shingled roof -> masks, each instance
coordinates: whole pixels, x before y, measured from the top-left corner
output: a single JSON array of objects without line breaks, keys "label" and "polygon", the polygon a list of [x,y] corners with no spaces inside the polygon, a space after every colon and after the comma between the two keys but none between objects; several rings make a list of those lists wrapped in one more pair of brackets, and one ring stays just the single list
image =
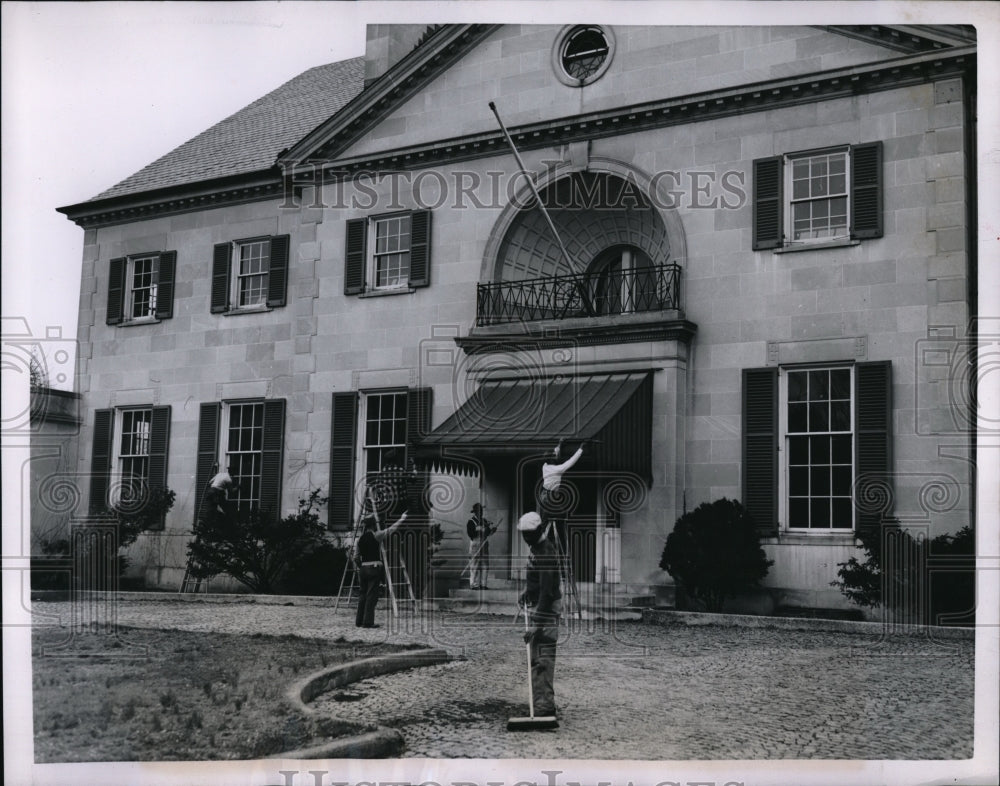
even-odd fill
[{"label": "shingled roof", "polygon": [[346,105],[362,91],[364,79],[364,57],[359,57],[311,68],[98,195],[89,201],[135,194],[160,188],[195,183],[221,177],[248,174],[271,168],[280,152],[291,146]]}]

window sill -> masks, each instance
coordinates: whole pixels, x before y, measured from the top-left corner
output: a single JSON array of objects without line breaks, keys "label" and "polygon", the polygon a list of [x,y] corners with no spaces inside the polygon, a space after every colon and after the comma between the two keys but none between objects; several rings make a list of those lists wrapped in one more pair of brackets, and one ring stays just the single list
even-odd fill
[{"label": "window sill", "polygon": [[793,243],[774,249],[774,254],[784,254],[825,249],[849,247],[860,245],[861,241],[847,238],[848,239],[834,240],[826,242],[808,243]]},{"label": "window sill", "polygon": [[161,319],[154,316],[155,317],[146,317],[127,320],[124,320],[118,323],[118,327],[128,327],[141,325],[158,324],[162,321]]},{"label": "window sill", "polygon": [[785,530],[780,532],[777,538],[767,538],[766,542],[776,545],[785,545],[792,546],[796,545],[851,546],[856,545],[857,540],[854,532],[843,531],[827,532],[809,532],[789,531]]},{"label": "window sill", "polygon": [[415,292],[415,288],[407,286],[368,290],[357,296],[360,298],[371,298],[398,295],[411,294]]},{"label": "window sill", "polygon": [[233,308],[220,312],[223,316],[233,316],[246,314],[265,313],[272,311],[274,308],[264,305],[259,306],[238,308]]}]

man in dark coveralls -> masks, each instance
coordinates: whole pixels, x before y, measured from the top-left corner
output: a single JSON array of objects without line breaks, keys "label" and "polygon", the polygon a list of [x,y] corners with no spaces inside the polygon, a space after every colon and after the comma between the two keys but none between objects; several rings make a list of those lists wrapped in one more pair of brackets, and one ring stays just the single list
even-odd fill
[{"label": "man in dark coveralls", "polygon": [[554,716],[556,710],[554,696],[554,673],[561,603],[559,560],[554,540],[554,525],[550,522],[543,526],[541,516],[531,511],[520,518],[516,527],[531,550],[526,573],[526,588],[519,601],[528,615],[530,606],[529,628],[524,637],[530,645],[532,691],[535,716]]}]

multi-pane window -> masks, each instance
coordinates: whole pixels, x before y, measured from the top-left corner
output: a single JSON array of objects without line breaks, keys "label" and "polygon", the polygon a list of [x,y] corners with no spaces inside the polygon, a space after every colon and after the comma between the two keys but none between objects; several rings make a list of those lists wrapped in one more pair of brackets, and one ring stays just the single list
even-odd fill
[{"label": "multi-pane window", "polygon": [[241,308],[251,307],[265,304],[268,296],[270,260],[270,239],[236,243],[236,276],[234,276],[234,291],[233,302]]},{"label": "multi-pane window", "polygon": [[786,421],[788,529],[828,530],[835,529],[849,529],[853,528],[852,481],[854,474],[853,439],[852,372],[850,368],[794,370],[787,372]]},{"label": "multi-pane window", "polygon": [[283,306],[286,304],[290,235],[242,239],[216,244],[213,249],[212,278],[210,305],[212,313],[236,314]]},{"label": "multi-pane window", "polygon": [[264,411],[263,402],[231,403],[228,408],[228,422],[224,438],[224,453],[222,466],[226,467],[239,487],[230,493],[230,499],[236,501],[241,514],[246,514],[252,509],[260,506],[263,455]]},{"label": "multi-pane window", "polygon": [[792,241],[806,241],[846,237],[849,233],[848,178],[848,151],[844,149],[790,158],[788,167],[789,223]]},{"label": "multi-pane window", "polygon": [[118,446],[117,465],[120,481],[117,503],[125,506],[142,500],[149,477],[150,440],[152,427],[152,409],[147,409],[121,410]]},{"label": "multi-pane window", "polygon": [[388,288],[406,285],[409,279],[411,242],[411,214],[406,214],[374,220],[374,229],[373,278],[376,288]]},{"label": "multi-pane window", "polygon": [[127,279],[128,304],[127,311],[128,318],[133,320],[147,318],[156,316],[156,308],[159,254],[129,258],[128,262]]},{"label": "multi-pane window", "polygon": [[405,451],[407,430],[407,395],[404,391],[392,393],[370,393],[365,398],[365,414],[363,440],[364,471],[369,478],[386,466],[386,456],[391,452],[396,451],[398,464],[402,465],[402,455]]}]

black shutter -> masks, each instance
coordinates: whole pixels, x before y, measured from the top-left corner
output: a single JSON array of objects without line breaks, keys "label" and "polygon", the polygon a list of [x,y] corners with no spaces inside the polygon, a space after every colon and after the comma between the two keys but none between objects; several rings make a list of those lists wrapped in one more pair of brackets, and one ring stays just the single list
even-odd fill
[{"label": "black shutter", "polygon": [[283,441],[285,421],[285,399],[270,399],[263,402],[263,438],[260,509],[271,514],[277,519],[280,515],[282,476]]},{"label": "black shutter", "polygon": [[423,211],[414,211],[411,215],[411,243],[409,285],[413,287],[425,287],[430,284],[431,244],[431,213],[427,210]]},{"label": "black shutter", "polygon": [[430,433],[431,423],[432,389],[428,387],[409,390],[407,396],[407,443],[406,448],[407,506],[411,516],[422,515],[427,512],[427,485],[429,480],[425,471],[413,477],[409,472],[409,458],[414,457],[416,447],[424,436]]},{"label": "black shutter", "polygon": [[200,404],[196,469],[194,517],[197,524],[205,497],[205,493],[210,481],[217,469],[217,462],[219,443],[219,429],[221,405],[218,401]]},{"label": "black shutter", "polygon": [[124,313],[124,301],[126,266],[126,257],[110,259],[109,268],[109,276],[108,297],[106,317],[106,324],[113,325],[120,323],[123,319]]},{"label": "black shutter", "polygon": [[329,529],[347,530],[352,528],[355,474],[355,451],[357,431],[357,413],[358,395],[354,392],[334,393],[332,399],[329,501]]},{"label": "black shutter", "polygon": [[851,237],[859,239],[879,238],[883,236],[883,212],[882,173],[883,165],[882,142],[852,146],[851,154]]},{"label": "black shutter", "polygon": [[228,306],[230,274],[233,247],[231,243],[222,243],[214,246],[212,273],[211,298],[211,313],[218,313],[226,311]]},{"label": "black shutter", "polygon": [[268,307],[278,307],[286,305],[290,237],[287,235],[271,237],[270,248],[269,281],[267,303]]},{"label": "black shutter", "polygon": [[347,221],[346,232],[345,266],[344,277],[344,291],[345,295],[359,294],[365,290],[366,247],[367,235],[367,219],[353,219]]},{"label": "black shutter", "polygon": [[108,490],[110,482],[113,442],[114,410],[110,409],[100,409],[95,411],[94,429],[92,449],[89,512],[94,515],[103,512],[108,506]]},{"label": "black shutter", "polygon": [[885,517],[889,516],[892,497],[892,384],[891,361],[857,363],[855,369],[856,423],[855,442],[856,450],[855,504],[858,530],[877,530]]},{"label": "black shutter", "polygon": [[176,251],[168,251],[160,254],[159,258],[155,313],[156,317],[160,319],[172,318],[173,309],[174,287],[176,272],[176,261],[177,255]]},{"label": "black shutter", "polygon": [[773,537],[778,535],[778,368],[773,368],[744,369],[742,383],[742,484],[743,504],[755,521],[760,537]]},{"label": "black shutter", "polygon": [[761,250],[781,247],[783,242],[783,190],[782,176],[783,160],[781,156],[759,159],[753,161],[753,250]]},{"label": "black shutter", "polygon": [[432,389],[427,387],[410,389],[407,394],[407,460],[412,454],[412,449],[425,436],[430,432],[432,396]]},{"label": "black shutter", "polygon": [[[170,406],[160,406],[152,408],[152,416],[149,453],[149,470],[148,485],[150,492],[165,489],[167,485],[167,463],[171,410]],[[158,529],[163,529],[165,522],[165,517],[160,520]]]}]

